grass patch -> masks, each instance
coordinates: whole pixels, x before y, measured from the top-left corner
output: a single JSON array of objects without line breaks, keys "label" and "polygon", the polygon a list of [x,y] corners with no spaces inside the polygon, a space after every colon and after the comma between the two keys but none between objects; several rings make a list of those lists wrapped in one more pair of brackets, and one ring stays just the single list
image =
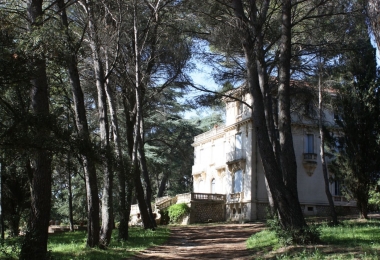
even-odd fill
[{"label": "grass patch", "polygon": [[263,231],[257,233],[251,236],[247,241],[247,248],[252,249],[253,247],[256,251],[257,250],[272,248],[273,248],[280,243],[279,242],[274,231],[267,230],[263,230]]},{"label": "grass patch", "polygon": [[[87,236],[85,231],[68,232],[53,234],[49,234],[48,249],[53,259],[64,260],[68,259],[89,260],[109,260],[126,258],[131,256],[137,252],[153,246],[159,245],[167,241],[170,233],[170,230],[164,227],[158,227],[156,231],[146,230],[139,228],[129,228],[129,235],[130,237],[128,241],[117,241],[118,229],[113,231],[111,243],[107,250],[101,250],[97,248],[90,248],[86,247],[86,240]],[[14,250],[14,248],[7,246],[7,254],[4,250],[0,250],[0,259],[17,259],[18,250]],[[17,241],[12,239],[5,239],[10,244],[15,244],[10,241]]]},{"label": "grass patch", "polygon": [[324,223],[319,224],[322,242],[321,244],[305,246],[290,246],[284,247],[277,239],[274,231],[265,230],[251,236],[247,241],[247,248],[253,250],[255,259],[380,259],[380,220],[344,220],[339,226],[331,227]]}]

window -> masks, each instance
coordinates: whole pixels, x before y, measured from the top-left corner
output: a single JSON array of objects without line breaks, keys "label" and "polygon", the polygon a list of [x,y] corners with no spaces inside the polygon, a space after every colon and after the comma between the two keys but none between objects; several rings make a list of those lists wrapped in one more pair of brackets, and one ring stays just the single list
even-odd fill
[{"label": "window", "polygon": [[199,164],[203,164],[204,158],[204,149],[202,149],[204,148],[200,149],[198,161]]},{"label": "window", "polygon": [[341,185],[339,181],[334,181],[334,195],[337,196],[342,196],[341,189]]},{"label": "window", "polygon": [[234,176],[234,180],[233,193],[237,193],[242,191],[242,170],[239,170],[235,172]]},{"label": "window", "polygon": [[312,134],[307,134],[305,137],[305,151],[303,152],[308,153],[314,153],[314,135]]},{"label": "window", "polygon": [[239,133],[235,135],[235,158],[233,159],[240,159],[242,155],[242,135],[243,134]]},{"label": "window", "polygon": [[215,179],[212,179],[211,184],[211,193],[214,193],[212,194],[216,193],[216,183]]}]

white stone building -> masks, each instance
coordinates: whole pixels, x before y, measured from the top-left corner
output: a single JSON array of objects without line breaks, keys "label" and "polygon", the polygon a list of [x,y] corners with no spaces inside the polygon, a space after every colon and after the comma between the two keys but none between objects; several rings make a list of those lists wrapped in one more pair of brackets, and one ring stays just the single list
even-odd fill
[{"label": "white stone building", "polygon": [[[228,99],[224,99],[226,106],[225,126],[216,126],[211,130],[195,137],[193,145],[195,156],[194,165],[192,169],[194,193],[217,194],[226,194],[226,220],[239,220],[248,221],[265,218],[268,199],[264,172],[257,146],[256,137],[251,118],[251,110],[241,102]],[[326,215],[328,210],[328,203],[324,188],[324,182],[320,157],[320,141],[318,127],[315,120],[306,113],[300,113],[292,115],[293,121],[292,126],[293,140],[297,163],[299,200],[305,215]],[[347,211],[352,210],[356,203],[347,201],[340,195],[338,184],[330,183],[330,190],[333,195],[336,206],[343,206],[339,209]],[[334,126],[333,114],[329,111],[325,111],[325,119],[330,125]],[[251,104],[252,100],[249,93],[239,94],[247,104]]]}]

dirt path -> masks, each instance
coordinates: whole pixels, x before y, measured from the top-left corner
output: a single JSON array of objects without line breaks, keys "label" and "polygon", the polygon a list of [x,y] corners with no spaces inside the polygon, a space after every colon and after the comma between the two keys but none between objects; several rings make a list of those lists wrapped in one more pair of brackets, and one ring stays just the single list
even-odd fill
[{"label": "dirt path", "polygon": [[254,224],[224,224],[218,225],[214,224],[195,226],[181,226],[171,227],[171,234],[169,240],[164,244],[160,246],[149,248],[140,252],[131,259],[252,259],[252,252],[246,249],[246,241],[252,234],[261,230],[264,226],[263,224],[258,223]]}]

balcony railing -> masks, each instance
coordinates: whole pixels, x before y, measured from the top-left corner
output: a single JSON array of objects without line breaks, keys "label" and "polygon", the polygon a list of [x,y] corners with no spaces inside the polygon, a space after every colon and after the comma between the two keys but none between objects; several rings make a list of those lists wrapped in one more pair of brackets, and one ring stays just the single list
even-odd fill
[{"label": "balcony railing", "polygon": [[343,196],[333,196],[333,200],[336,202],[348,202],[348,200]]},{"label": "balcony railing", "polygon": [[214,128],[209,131],[199,135],[194,138],[194,142],[197,142],[201,140],[206,139],[210,137],[224,132],[225,127],[223,126],[215,126]]},{"label": "balcony railing", "polygon": [[218,201],[226,201],[226,195],[222,194],[218,194],[200,193],[192,193],[191,196],[192,196],[191,200],[201,200]]},{"label": "balcony railing", "polygon": [[231,193],[229,199],[230,197],[230,201],[233,202],[239,202],[243,200],[244,194],[243,192],[240,192],[236,193]]},{"label": "balcony railing", "polygon": [[303,156],[304,161],[311,162],[316,162],[317,158],[317,154],[315,153],[304,153]]},{"label": "balcony railing", "polygon": [[227,153],[226,159],[228,163],[229,162],[245,159],[246,158],[246,154],[245,149],[235,149],[234,151]]}]

